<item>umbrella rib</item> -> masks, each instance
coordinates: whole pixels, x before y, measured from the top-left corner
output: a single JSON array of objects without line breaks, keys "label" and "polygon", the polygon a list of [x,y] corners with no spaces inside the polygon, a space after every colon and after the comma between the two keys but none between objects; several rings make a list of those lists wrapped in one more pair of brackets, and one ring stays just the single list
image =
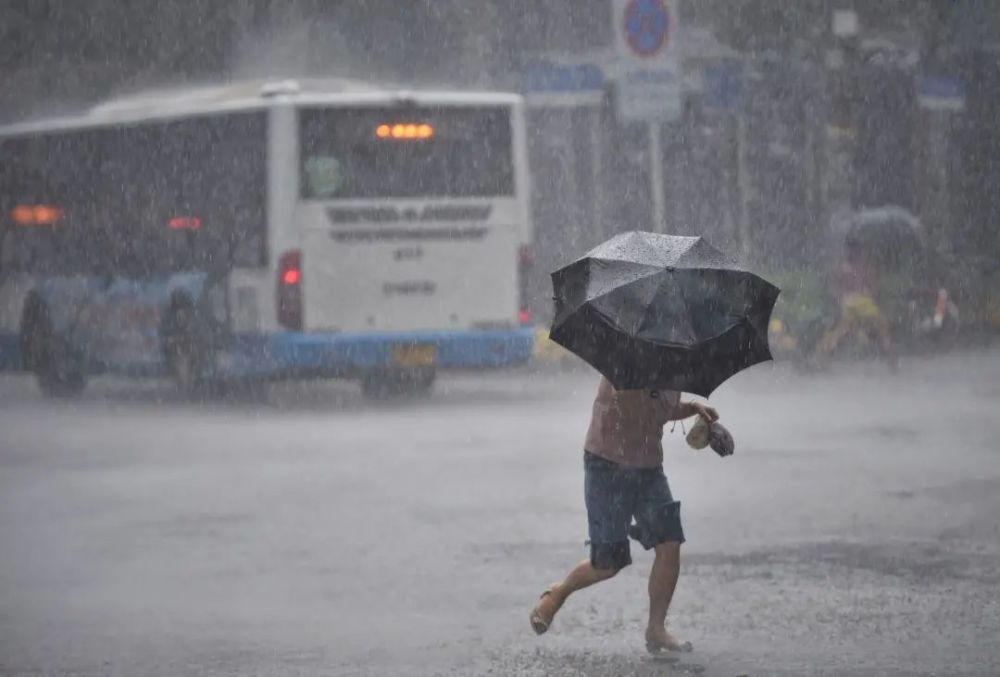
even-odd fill
[{"label": "umbrella rib", "polygon": [[[649,266],[649,270],[629,281],[629,284],[643,280],[661,273],[666,269],[660,268],[656,268]],[[618,290],[620,285],[611,288],[592,298],[588,298],[585,303],[590,304],[604,298]]]},{"label": "umbrella rib", "polygon": [[[654,342],[647,339],[636,336],[630,336],[631,339],[644,344],[655,346],[667,347],[690,351],[696,349],[695,347],[683,344],[670,342]],[[608,327],[613,330],[618,331],[616,324],[613,319],[592,305],[588,305],[588,309]]]},{"label": "umbrella rib", "polygon": [[[582,307],[587,306],[592,306],[593,302],[597,301],[615,292],[620,287],[616,285],[600,294],[591,298],[586,298],[579,304],[575,306],[572,310],[564,311],[565,319],[566,319]],[[630,283],[645,279],[663,271],[663,268],[658,268],[644,264],[634,264],[645,269],[641,274],[630,281]],[[591,259],[595,261],[599,261],[604,259]],[[581,262],[587,259],[580,259]],[[559,323],[554,321],[554,325]]]},{"label": "umbrella rib", "polygon": [[[585,305],[610,328],[617,330],[616,324],[612,318],[595,306],[593,302],[603,298],[614,292],[618,288],[613,288],[600,295],[588,300]],[[693,350],[693,347],[682,343],[666,342],[654,342],[647,339],[636,336],[631,336],[634,340],[651,345],[668,347],[686,350]],[[663,273],[666,269],[653,269],[648,275],[644,275],[637,278],[633,282],[650,277],[653,275]],[[666,283],[666,279],[659,284],[661,285]]]},{"label": "umbrella rib", "polygon": [[[634,338],[653,345],[685,349],[693,349],[693,346],[681,343],[677,343],[668,341],[653,341],[646,339],[637,337]],[[665,285],[673,279],[669,276],[664,276],[663,280],[658,284],[655,292],[653,298],[660,296]],[[679,294],[681,300],[684,305],[685,314],[689,314],[690,310],[685,299],[683,294]],[[636,327],[636,334],[638,334],[639,329],[642,325],[647,313],[643,313],[643,317],[640,319],[639,326]]]},{"label": "umbrella rib", "polygon": [[[746,314],[734,314],[730,313],[727,315],[737,321],[722,330],[708,337],[695,336],[694,338],[696,343],[703,343],[717,339],[733,329],[740,324],[750,324],[750,316],[758,313],[750,312]],[[685,313],[690,317],[691,309],[685,294],[679,295],[684,306]],[[726,272],[740,272],[753,277],[759,277],[748,271],[735,271],[723,269],[709,268],[704,268],[704,270],[712,270],[717,271],[722,270]],[[666,342],[663,343],[647,341],[645,342],[659,345],[675,347],[690,347],[682,345]],[[665,278],[661,285],[666,284],[669,278]],[[765,280],[761,280],[767,285],[772,286]],[[766,315],[771,315],[769,310]],[[773,309],[773,301],[771,306]]]}]

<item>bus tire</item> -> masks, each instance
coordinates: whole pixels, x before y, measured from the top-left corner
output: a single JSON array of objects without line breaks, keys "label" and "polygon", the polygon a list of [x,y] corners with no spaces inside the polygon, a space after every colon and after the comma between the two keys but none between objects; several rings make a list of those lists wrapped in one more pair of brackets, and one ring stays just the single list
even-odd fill
[{"label": "bus tire", "polygon": [[47,315],[43,304],[35,296],[30,296],[25,304],[20,325],[20,357],[21,369],[27,372],[34,373],[42,357],[42,349],[46,333],[43,329],[48,326]]},{"label": "bus tire", "polygon": [[436,370],[432,367],[416,369],[375,369],[365,372],[362,376],[361,383],[362,391],[366,398],[373,400],[381,401],[398,398],[425,396],[430,392],[436,379]]},{"label": "bus tire", "polygon": [[180,300],[173,304],[168,314],[164,329],[164,350],[167,369],[170,376],[183,395],[190,396],[200,396],[209,395],[214,392],[214,384],[207,374],[210,351],[197,327],[193,305],[188,300]]},{"label": "bus tire", "polygon": [[433,388],[437,374],[436,369],[432,368],[419,369],[416,373],[412,375],[412,379],[411,390],[412,394],[421,396],[429,394]]},{"label": "bus tire", "polygon": [[57,337],[52,328],[51,321],[44,306],[39,304],[30,306],[26,312],[22,329],[21,341],[24,352],[24,360],[25,368],[33,373],[41,391],[47,397],[69,397],[79,394],[85,388],[87,379],[82,359],[62,340]]}]

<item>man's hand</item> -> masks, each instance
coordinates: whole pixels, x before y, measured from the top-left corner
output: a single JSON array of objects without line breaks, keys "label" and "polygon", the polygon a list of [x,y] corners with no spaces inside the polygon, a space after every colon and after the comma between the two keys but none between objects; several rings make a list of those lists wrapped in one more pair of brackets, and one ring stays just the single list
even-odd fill
[{"label": "man's hand", "polygon": [[702,417],[710,423],[713,423],[719,419],[719,415],[716,409],[706,404],[699,402],[688,402],[689,405],[694,412]]}]

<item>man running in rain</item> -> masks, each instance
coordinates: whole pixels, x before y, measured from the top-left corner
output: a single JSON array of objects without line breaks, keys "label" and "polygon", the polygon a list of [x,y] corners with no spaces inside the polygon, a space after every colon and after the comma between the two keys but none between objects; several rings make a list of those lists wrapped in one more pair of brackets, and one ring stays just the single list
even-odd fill
[{"label": "man running in rain", "polygon": [[663,470],[662,434],[665,423],[700,415],[710,422],[718,420],[717,410],[699,402],[682,402],[678,392],[650,390],[615,390],[611,383],[602,378],[593,407],[593,412],[584,448],[585,494],[589,531],[590,557],[573,568],[562,582],[553,585],[544,592],[529,617],[535,633],[542,634],[549,629],[556,614],[572,593],[612,577],[631,563],[629,537],[635,538],[646,550],[653,549],[655,556],[648,582],[649,614],[645,635],[646,647],[652,653],[663,651],[690,651],[692,646],[669,632],[666,627],[666,617],[678,578],[680,546],[685,541],[680,518],[680,503],[674,500]]}]

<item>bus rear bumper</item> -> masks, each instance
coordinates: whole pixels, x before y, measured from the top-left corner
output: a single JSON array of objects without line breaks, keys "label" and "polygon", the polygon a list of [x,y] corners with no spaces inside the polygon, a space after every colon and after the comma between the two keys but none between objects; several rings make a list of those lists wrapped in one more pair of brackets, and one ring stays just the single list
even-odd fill
[{"label": "bus rear bumper", "polygon": [[374,369],[399,368],[432,368],[448,369],[497,368],[522,365],[530,361],[535,343],[533,328],[513,330],[397,333],[391,334],[356,334],[285,332],[269,334],[242,334],[235,336],[229,348],[218,355],[215,375],[224,378],[269,378],[321,376],[352,376]]}]

